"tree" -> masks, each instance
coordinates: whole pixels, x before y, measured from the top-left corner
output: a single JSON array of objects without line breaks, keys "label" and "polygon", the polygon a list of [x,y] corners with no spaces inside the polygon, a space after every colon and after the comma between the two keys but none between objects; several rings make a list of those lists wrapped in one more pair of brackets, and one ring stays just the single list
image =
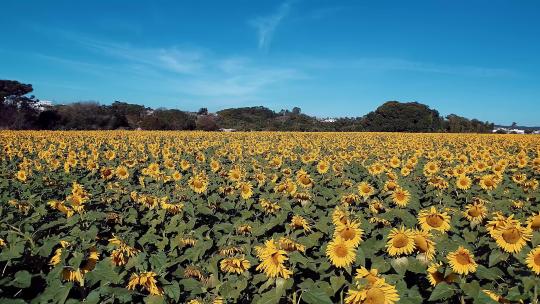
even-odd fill
[{"label": "tree", "polygon": [[38,112],[35,107],[35,105],[38,100],[33,96],[25,96],[33,91],[32,85],[28,84],[24,84],[13,80],[0,80],[0,128],[23,129],[29,129],[34,127],[37,118]]},{"label": "tree", "polygon": [[213,115],[200,115],[197,117],[196,124],[196,128],[199,130],[210,131],[214,131],[219,129],[217,122],[217,118]]},{"label": "tree", "polygon": [[197,113],[197,115],[208,115],[208,109],[204,107],[205,108],[200,108]]},{"label": "tree", "polygon": [[143,121],[141,123],[141,128],[149,130],[194,130],[196,126],[194,117],[182,111],[174,109],[166,110],[168,109],[156,109],[150,114],[144,117]]},{"label": "tree", "polygon": [[406,132],[435,132],[440,131],[442,125],[442,119],[439,115],[438,111],[431,109],[427,106],[416,102],[402,103],[395,101],[389,101],[380,106],[373,112],[368,113],[363,120],[364,128],[369,131]]}]

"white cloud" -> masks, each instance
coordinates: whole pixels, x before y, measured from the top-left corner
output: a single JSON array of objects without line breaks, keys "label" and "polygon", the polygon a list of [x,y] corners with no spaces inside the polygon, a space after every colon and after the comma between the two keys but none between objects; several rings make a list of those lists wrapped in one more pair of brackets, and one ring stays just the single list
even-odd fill
[{"label": "white cloud", "polygon": [[258,17],[250,21],[251,25],[256,28],[258,36],[258,45],[260,49],[267,49],[270,44],[275,31],[285,17],[290,13],[291,7],[291,2],[283,2],[279,7],[276,12],[270,15]]}]

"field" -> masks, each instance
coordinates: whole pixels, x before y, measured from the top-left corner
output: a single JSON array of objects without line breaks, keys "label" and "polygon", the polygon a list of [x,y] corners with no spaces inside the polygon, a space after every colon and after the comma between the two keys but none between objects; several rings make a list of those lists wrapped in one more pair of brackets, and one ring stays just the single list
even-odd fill
[{"label": "field", "polygon": [[540,136],[500,135],[357,133],[269,133],[153,132],[110,131],[104,132],[0,132],[0,303],[141,303],[381,303],[538,303],[540,292]]}]

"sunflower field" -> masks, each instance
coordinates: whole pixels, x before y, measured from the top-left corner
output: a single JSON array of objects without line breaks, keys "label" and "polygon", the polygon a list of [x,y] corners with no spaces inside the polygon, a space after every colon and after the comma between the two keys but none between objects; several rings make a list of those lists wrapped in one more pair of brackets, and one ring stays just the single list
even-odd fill
[{"label": "sunflower field", "polygon": [[540,293],[540,137],[521,135],[410,134],[398,133],[295,133],[261,132],[239,133],[115,131],[73,132],[4,131],[0,132],[0,303],[308,303],[386,304],[401,303],[539,303]]}]

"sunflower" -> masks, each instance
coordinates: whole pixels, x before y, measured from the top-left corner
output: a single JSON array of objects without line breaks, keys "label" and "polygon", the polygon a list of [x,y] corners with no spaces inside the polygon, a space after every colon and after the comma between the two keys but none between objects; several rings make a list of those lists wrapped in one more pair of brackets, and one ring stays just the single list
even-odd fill
[{"label": "sunflower", "polygon": [[400,300],[396,287],[385,282],[382,278],[372,283],[360,288],[359,290],[351,289],[348,290],[347,295],[345,299],[345,304],[369,304],[373,303],[382,304],[393,304]]},{"label": "sunflower", "polygon": [[305,188],[310,188],[314,185],[313,181],[310,176],[306,171],[302,170],[300,170],[297,174],[296,178],[299,185]]},{"label": "sunflower", "polygon": [[363,230],[359,227],[359,223],[354,221],[347,221],[346,224],[337,225],[334,233],[334,237],[341,237],[344,241],[348,242],[351,246],[356,248],[360,243],[362,239],[361,238],[363,234]]},{"label": "sunflower", "polygon": [[375,189],[369,184],[366,182],[361,182],[358,186],[358,191],[360,195],[361,196],[365,199],[369,198],[369,197],[375,193]]},{"label": "sunflower", "polygon": [[280,278],[288,279],[292,275],[292,271],[291,271],[284,266],[284,262],[289,259],[288,258],[285,251],[278,248],[275,243],[273,239],[272,239],[265,242],[264,246],[256,246],[255,250],[259,259],[262,262],[257,266],[256,270],[264,272],[268,277],[273,278],[282,277]]},{"label": "sunflower", "polygon": [[419,212],[418,217],[418,221],[423,231],[427,231],[434,230],[439,231],[444,233],[450,229],[450,216],[445,212],[441,212],[437,211],[435,207],[431,207],[429,210],[425,209]]},{"label": "sunflower", "polygon": [[539,231],[540,229],[540,212],[536,213],[538,214],[534,214],[527,219],[527,223],[530,228],[535,231]]},{"label": "sunflower", "polygon": [[333,212],[332,215],[332,220],[333,224],[337,226],[341,224],[346,224],[349,219],[349,212],[345,209],[338,207],[336,207]]},{"label": "sunflower", "polygon": [[236,182],[241,180],[243,176],[241,169],[238,167],[236,167],[229,170],[228,174],[227,174],[230,181]]},{"label": "sunflower", "polygon": [[126,167],[124,166],[120,166],[116,168],[115,172],[117,177],[120,179],[124,180],[128,178],[129,177],[129,173]]},{"label": "sunflower", "polygon": [[240,258],[233,257],[229,258],[226,258],[220,261],[220,269],[224,272],[226,272],[240,274],[250,268],[251,266],[250,262],[246,259],[244,258]]},{"label": "sunflower", "polygon": [[535,273],[540,276],[540,246],[535,248],[530,251],[526,258],[526,263],[529,268]]},{"label": "sunflower", "polygon": [[484,190],[489,190],[487,191],[493,190],[497,187],[500,180],[498,176],[491,174],[486,174],[488,175],[483,175],[480,179],[479,183],[480,187]]},{"label": "sunflower", "polygon": [[428,280],[432,286],[435,286],[441,282],[444,282],[449,283],[457,281],[458,277],[456,274],[452,273],[449,274],[445,277],[443,273],[438,270],[444,265],[440,262],[434,262],[429,265],[427,269],[427,276]]},{"label": "sunflower", "polygon": [[508,222],[503,225],[499,227],[494,231],[493,236],[496,241],[497,245],[505,251],[511,253],[517,253],[526,245],[527,241],[530,241],[532,237],[532,229],[527,226],[521,226],[521,223]]},{"label": "sunflower", "polygon": [[338,236],[330,241],[326,249],[326,254],[327,256],[335,267],[341,267],[341,268],[350,266],[354,261],[356,257],[356,249],[348,242]]},{"label": "sunflower", "polygon": [[293,215],[292,219],[291,220],[290,227],[294,228],[295,229],[302,229],[306,232],[311,232],[311,228],[307,220],[303,217],[299,215]]},{"label": "sunflower", "polygon": [[474,257],[468,250],[461,246],[458,249],[452,252],[448,253],[447,258],[451,267],[453,271],[459,274],[463,274],[474,273],[477,268],[477,264],[474,259]]},{"label": "sunflower", "polygon": [[415,235],[413,231],[409,229],[407,229],[402,226],[401,228],[393,228],[388,235],[388,240],[386,245],[387,251],[391,256],[395,256],[403,254],[409,254],[413,252],[416,248],[414,237]]},{"label": "sunflower", "polygon": [[154,278],[158,275],[153,272],[143,272],[138,275],[133,273],[126,288],[129,290],[135,290],[137,286],[140,286],[147,291],[152,295],[163,295],[163,289],[157,286],[157,280]]},{"label": "sunflower", "polygon": [[461,190],[467,190],[471,188],[472,182],[471,178],[465,175],[461,175],[457,177],[456,182],[456,187]]},{"label": "sunflower", "polygon": [[435,243],[432,239],[432,238],[431,234],[427,231],[419,230],[414,230],[414,241],[416,248],[420,254],[421,254],[428,260],[432,260],[435,254]]},{"label": "sunflower", "polygon": [[356,280],[366,279],[371,285],[381,278],[378,275],[378,270],[376,269],[372,269],[368,270],[363,265],[362,267],[357,269],[355,277]]},{"label": "sunflower", "polygon": [[392,199],[394,203],[400,207],[406,207],[409,202],[411,196],[409,191],[402,188],[397,188],[392,194]]},{"label": "sunflower", "polygon": [[241,182],[238,186],[238,187],[240,190],[241,197],[244,199],[249,199],[253,195],[253,191],[252,189],[253,187],[251,183],[249,182]]},{"label": "sunflower", "polygon": [[498,213],[495,213],[494,219],[490,220],[486,225],[486,229],[490,234],[491,237],[495,238],[496,230],[506,225],[507,224],[519,224],[519,221],[513,219],[513,214],[508,217],[507,217],[502,214],[497,212]]},{"label": "sunflower", "polygon": [[322,160],[318,162],[317,167],[317,171],[319,174],[323,174],[327,173],[330,167],[330,166],[329,162],[325,161],[326,160]]},{"label": "sunflower", "polygon": [[467,204],[463,213],[466,219],[473,223],[477,224],[481,222],[486,217],[487,213],[487,209],[482,201],[478,201],[471,204]]},{"label": "sunflower", "polygon": [[19,181],[24,182],[27,180],[27,174],[24,170],[20,170],[16,173],[16,177]]},{"label": "sunflower", "polygon": [[199,194],[200,194],[206,191],[208,184],[208,180],[206,176],[202,173],[201,173],[193,175],[189,180],[188,183],[191,189],[195,192]]}]

